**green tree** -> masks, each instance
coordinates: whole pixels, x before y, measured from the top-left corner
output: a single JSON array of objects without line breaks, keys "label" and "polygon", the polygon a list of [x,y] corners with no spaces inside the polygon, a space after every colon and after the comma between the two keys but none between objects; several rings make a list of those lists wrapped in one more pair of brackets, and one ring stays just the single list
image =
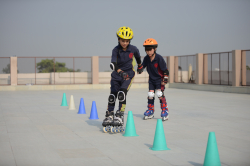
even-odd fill
[{"label": "green tree", "polygon": [[250,70],[250,68],[247,64],[246,69],[249,70]]},{"label": "green tree", "polygon": [[[6,64],[8,65],[6,67],[2,69],[2,72],[8,74],[10,73],[10,64]],[[17,70],[17,73],[19,73],[19,70]]]},{"label": "green tree", "polygon": [[[36,64],[36,68],[37,67],[39,73],[47,73],[54,72],[54,61],[51,59],[46,59]],[[70,69],[65,66],[67,64],[59,62],[55,62],[55,72],[73,72],[75,71],[72,69]],[[80,72],[80,69],[77,69],[75,72]]]}]

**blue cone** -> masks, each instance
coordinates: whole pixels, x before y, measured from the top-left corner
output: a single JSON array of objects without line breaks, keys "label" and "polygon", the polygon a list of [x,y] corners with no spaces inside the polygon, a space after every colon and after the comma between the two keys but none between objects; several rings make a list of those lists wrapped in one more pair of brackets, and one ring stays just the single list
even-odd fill
[{"label": "blue cone", "polygon": [[99,119],[98,116],[96,105],[95,101],[93,101],[92,104],[91,112],[89,120],[90,119]]},{"label": "blue cone", "polygon": [[80,100],[79,111],[78,109],[78,114],[86,114],[84,102],[83,98],[82,97]]}]

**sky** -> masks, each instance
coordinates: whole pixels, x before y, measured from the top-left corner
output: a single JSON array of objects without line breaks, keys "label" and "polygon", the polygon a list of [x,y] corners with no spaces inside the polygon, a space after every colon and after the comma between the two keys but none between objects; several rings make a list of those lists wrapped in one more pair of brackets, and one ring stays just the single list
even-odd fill
[{"label": "sky", "polygon": [[144,56],[145,52],[142,45],[147,38],[155,38],[159,44],[157,52],[162,56],[179,55],[192,55],[198,53],[207,53],[229,51],[237,49],[250,49],[250,0],[153,0],[128,0],[124,1],[116,0],[17,0],[0,0],[0,57],[8,57],[16,55],[18,57],[65,57],[98,56],[111,56],[112,50],[117,44],[116,32],[120,26],[126,26],[131,27],[134,33],[134,37],[130,44],[137,46],[142,56]]}]

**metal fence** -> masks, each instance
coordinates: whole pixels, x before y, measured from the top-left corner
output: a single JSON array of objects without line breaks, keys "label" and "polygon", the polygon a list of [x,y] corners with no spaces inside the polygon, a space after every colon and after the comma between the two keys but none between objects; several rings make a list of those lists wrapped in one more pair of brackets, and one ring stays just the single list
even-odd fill
[{"label": "metal fence", "polygon": [[241,59],[242,57],[241,65],[242,69],[241,67],[242,76],[241,77],[243,78],[241,82],[241,85],[244,86],[250,86],[250,50],[242,50],[241,55],[242,56]]},{"label": "metal fence", "polygon": [[204,66],[207,66],[207,71],[205,68],[204,70],[208,72],[207,75],[208,81],[206,82],[205,80],[204,84],[223,85],[232,85],[232,52],[230,51],[231,52],[226,52],[208,53],[204,54]]},{"label": "metal fence", "polygon": [[10,57],[0,57],[0,85],[10,85]]},{"label": "metal fence", "polygon": [[30,85],[34,84],[37,85],[60,84],[87,84],[91,83],[91,57],[18,57],[17,64],[18,68],[17,85]]},{"label": "metal fence", "polygon": [[195,83],[195,79],[196,65],[196,55],[186,55],[182,56],[178,56],[178,82],[183,83]]}]

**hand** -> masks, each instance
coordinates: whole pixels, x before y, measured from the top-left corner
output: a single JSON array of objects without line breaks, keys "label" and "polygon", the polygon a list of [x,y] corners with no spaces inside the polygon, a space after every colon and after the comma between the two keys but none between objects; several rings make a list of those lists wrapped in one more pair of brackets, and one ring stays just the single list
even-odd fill
[{"label": "hand", "polygon": [[139,74],[141,74],[143,71],[144,70],[143,65],[138,66],[140,65],[138,65],[137,72]]},{"label": "hand", "polygon": [[118,73],[124,80],[128,80],[129,78],[129,77],[128,73],[124,72],[125,71],[121,71]]},{"label": "hand", "polygon": [[168,75],[164,75],[163,81],[166,85],[168,82]]}]

